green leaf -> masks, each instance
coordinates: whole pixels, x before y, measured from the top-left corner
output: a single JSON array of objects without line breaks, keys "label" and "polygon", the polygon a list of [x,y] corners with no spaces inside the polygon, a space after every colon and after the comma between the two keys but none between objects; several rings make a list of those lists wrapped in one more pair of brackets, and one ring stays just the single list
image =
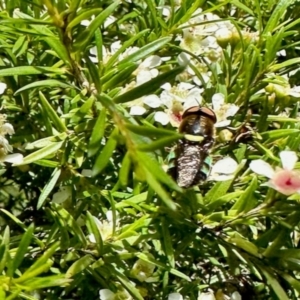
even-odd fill
[{"label": "green leaf", "polygon": [[155,159],[147,153],[142,152],[138,151],[135,158],[139,163],[140,164],[146,168],[151,174],[155,175],[155,178],[161,182],[165,184],[170,188],[179,192],[182,192],[182,189],[178,187],[178,186],[175,182],[161,167]]},{"label": "green leaf", "polygon": [[87,226],[89,230],[89,233],[94,235],[96,243],[96,245],[95,243],[98,252],[98,256],[101,256],[103,253],[103,241],[96,222],[95,222],[94,218],[88,210],[87,213]]},{"label": "green leaf", "polygon": [[171,130],[168,130],[166,129],[147,126],[127,124],[125,126],[131,131],[135,133],[143,136],[152,137],[167,137],[171,135],[175,137],[176,136],[178,140],[179,139],[183,137],[183,135]]},{"label": "green leaf", "polygon": [[22,67],[18,67],[8,68],[0,70],[0,76],[3,77],[7,76],[26,75],[32,75],[45,74],[49,74],[53,73],[58,75],[62,75],[66,73],[66,70],[63,68],[48,67],[38,66],[20,66]]},{"label": "green leaf", "polygon": [[272,14],[268,19],[268,21],[264,29],[264,33],[271,33],[279,24],[279,20],[285,15],[287,8],[291,6],[295,1],[296,0],[279,0],[275,8],[272,13]]},{"label": "green leaf", "polygon": [[103,24],[107,17],[108,17],[114,12],[116,8],[120,3],[120,1],[116,0],[118,1],[115,1],[99,14],[97,16],[89,25],[78,37],[73,45],[75,50],[80,51],[84,51],[93,38],[95,32],[99,27],[99,26]]},{"label": "green leaf", "polygon": [[51,177],[50,181],[46,184],[42,191],[37,204],[37,209],[40,209],[49,195],[52,191],[56,184],[61,174],[61,169],[58,169],[58,168],[54,170],[51,176]]},{"label": "green leaf", "polygon": [[58,275],[49,276],[43,277],[37,277],[29,279],[23,282],[22,285],[27,287],[28,289],[32,290],[50,288],[48,287],[53,287],[57,286],[57,287],[61,288],[68,285],[71,281],[70,279],[66,279],[64,274],[60,274]]},{"label": "green leaf", "polygon": [[165,83],[171,81],[179,74],[184,70],[184,67],[177,67],[156,77],[145,83],[138,86],[133,89],[114,98],[114,102],[117,103],[123,103],[131,101],[141,97],[145,95],[148,95],[153,93],[158,89]]},{"label": "green leaf", "polygon": [[55,51],[58,57],[62,60],[68,65],[71,66],[71,63],[69,54],[64,44],[61,43],[61,42],[58,38],[54,37],[46,37],[42,39],[49,45],[51,49]]},{"label": "green leaf", "polygon": [[167,146],[170,147],[175,142],[179,139],[178,135],[173,135],[173,136],[162,138],[148,144],[142,144],[138,145],[137,149],[141,151],[151,152],[159,149],[162,149]]},{"label": "green leaf", "polygon": [[[296,57],[298,58],[294,58],[286,60],[283,63],[275,64],[274,65],[269,67],[269,71],[272,72],[274,72],[290,66],[299,64],[300,62],[300,58]],[[0,75],[1,77],[1,72]]]},{"label": "green leaf", "polygon": [[44,80],[33,82],[29,84],[22,87],[16,91],[14,95],[17,95],[22,92],[29,89],[38,88],[40,87],[47,88],[59,87],[64,89],[69,88],[76,89],[76,87],[70,84],[62,82],[58,80],[52,79],[47,79],[49,80]]},{"label": "green leaf", "polygon": [[24,165],[32,163],[44,158],[58,151],[62,146],[64,142],[65,141],[61,141],[61,142],[52,143],[49,145],[30,154],[23,159],[22,163],[18,164],[14,164],[14,166],[17,165]]},{"label": "green leaf", "polygon": [[164,246],[165,253],[168,259],[169,263],[172,268],[175,268],[175,260],[174,253],[173,249],[172,240],[169,229],[168,230],[169,224],[166,223],[166,220],[163,220],[162,225],[162,234]]},{"label": "green leaf", "polygon": [[243,193],[232,207],[231,210],[236,210],[236,212],[237,214],[241,212],[246,212],[253,208],[256,204],[257,200],[255,198],[254,194],[257,189],[257,178],[255,177],[254,176],[251,182]]},{"label": "green leaf", "polygon": [[129,292],[134,298],[134,299],[138,300],[142,300],[144,299],[137,288],[136,289],[132,283],[131,283],[129,279],[120,272],[118,270],[114,269],[112,275],[113,273],[116,277],[121,283]]},{"label": "green leaf", "polygon": [[[89,9],[85,11],[82,12],[72,20],[68,23],[66,30],[66,31],[70,31],[73,27],[79,24],[84,20],[86,20],[90,19],[93,15],[97,15],[97,16],[104,10],[101,8],[96,8],[94,9]],[[72,1],[72,5],[74,3],[75,1]],[[78,0],[77,0],[78,2],[80,1]]]},{"label": "green leaf", "polygon": [[29,226],[27,230],[23,235],[19,245],[17,249],[17,251],[11,264],[8,269],[7,274],[10,277],[12,277],[17,269],[21,264],[23,260],[29,246],[31,242],[33,236],[34,228],[33,224]]},{"label": "green leaf", "polygon": [[9,250],[10,234],[9,228],[7,225],[6,227],[3,233],[2,233],[0,249],[0,273],[1,275],[4,269],[10,262]]},{"label": "green leaf", "polygon": [[102,108],[95,125],[93,129],[89,143],[88,150],[88,156],[90,157],[96,154],[100,148],[101,146],[101,141],[103,136],[104,136],[106,116],[106,109],[104,108]]},{"label": "green leaf", "polygon": [[117,144],[116,136],[118,132],[118,130],[116,127],[115,129],[111,134],[106,144],[98,156],[92,170],[92,176],[95,176],[99,174],[105,168],[109,161],[115,148],[116,148]]},{"label": "green leaf", "polygon": [[176,206],[175,204],[168,193],[163,188],[152,174],[156,174],[154,173],[152,173],[147,170],[145,170],[146,175],[146,179],[150,187],[157,193],[160,198],[165,204],[168,207],[172,210],[176,210]]},{"label": "green leaf", "polygon": [[49,264],[50,259],[56,251],[59,246],[60,242],[56,242],[40,257],[24,272],[22,276],[17,279],[14,280],[15,283],[20,283],[31,278],[35,277],[40,274],[47,271],[51,266],[53,262],[51,260]]},{"label": "green leaf", "polygon": [[282,287],[277,280],[270,270],[269,270],[264,266],[260,264],[258,266],[267,280],[267,282],[272,288],[275,293],[280,300],[289,300],[289,298]]},{"label": "green leaf", "polygon": [[131,163],[130,154],[127,152],[124,157],[122,163],[119,173],[119,180],[122,186],[127,187],[128,183],[129,171],[130,171]]},{"label": "green leaf", "polygon": [[110,58],[106,64],[106,66],[105,66],[107,70],[115,63],[121,53],[125,51],[127,49],[134,44],[134,42],[139,40],[142,36],[149,32],[149,29],[146,29],[136,34],[128,40],[127,40],[122,44],[121,48],[116,51]]},{"label": "green leaf", "polygon": [[274,139],[285,138],[291,135],[297,134],[298,136],[300,132],[300,130],[298,129],[274,129],[276,130],[266,131],[268,132],[263,132],[260,134],[263,139]]},{"label": "green leaf", "polygon": [[120,60],[119,66],[126,64],[130,62],[136,62],[148,56],[154,52],[160,49],[169,42],[170,42],[172,38],[170,37],[163,37],[161,38],[156,40],[144,46],[138,50],[128,56],[121,61]]},{"label": "green leaf", "polygon": [[59,132],[63,132],[67,131],[67,129],[64,123],[50,104],[47,100],[43,93],[40,90],[39,94],[41,102],[42,105],[45,111],[45,112],[49,118],[53,123],[56,128]]},{"label": "green leaf", "polygon": [[90,255],[85,255],[72,264],[69,268],[66,273],[66,278],[70,278],[79,273],[83,271],[95,261],[95,259]]},{"label": "green leaf", "polygon": [[77,237],[79,241],[81,241],[83,247],[86,247],[87,243],[86,239],[80,227],[74,219],[72,215],[66,210],[58,204],[54,203],[52,203],[51,207],[52,207],[56,210],[63,221],[64,223],[68,225],[68,229]]}]

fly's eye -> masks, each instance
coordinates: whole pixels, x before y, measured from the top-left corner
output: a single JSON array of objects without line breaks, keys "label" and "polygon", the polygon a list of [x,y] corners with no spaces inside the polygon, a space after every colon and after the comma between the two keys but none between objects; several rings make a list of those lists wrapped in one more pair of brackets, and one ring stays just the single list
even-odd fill
[{"label": "fly's eye", "polygon": [[202,109],[198,106],[195,106],[191,107],[184,111],[183,116],[182,114],[182,118],[184,118],[189,115],[195,114],[199,114],[199,113],[201,110]]},{"label": "fly's eye", "polygon": [[217,120],[217,119],[215,114],[213,110],[210,109],[205,107],[202,107],[200,110],[202,115],[204,115],[211,119],[215,124]]},{"label": "fly's eye", "polygon": [[215,114],[213,110],[210,109],[205,107],[194,106],[189,108],[183,113],[182,118],[184,118],[190,115],[199,115],[207,117],[213,121],[215,124],[217,120],[217,119]]}]

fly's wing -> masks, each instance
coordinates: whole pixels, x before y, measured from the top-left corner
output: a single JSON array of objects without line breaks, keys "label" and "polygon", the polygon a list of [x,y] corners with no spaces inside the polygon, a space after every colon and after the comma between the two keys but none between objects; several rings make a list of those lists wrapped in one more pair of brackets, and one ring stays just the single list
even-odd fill
[{"label": "fly's wing", "polygon": [[197,175],[201,166],[203,161],[202,157],[201,152],[203,153],[202,147],[198,144],[192,144],[184,143],[178,148],[179,152],[177,158],[176,164],[177,178],[177,183],[180,187],[184,188],[188,188],[194,185],[195,180],[197,180]]}]

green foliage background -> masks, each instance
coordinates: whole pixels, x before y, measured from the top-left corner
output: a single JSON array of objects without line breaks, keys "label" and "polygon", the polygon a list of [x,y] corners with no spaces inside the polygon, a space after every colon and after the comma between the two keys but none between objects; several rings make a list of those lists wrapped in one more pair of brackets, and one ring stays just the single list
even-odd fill
[{"label": "green foliage background", "polygon": [[[298,241],[300,213],[299,196],[287,197],[259,185],[266,179],[256,177],[248,168],[250,160],[262,158],[274,165],[281,165],[277,154],[286,148],[299,152],[299,100],[283,93],[270,99],[264,89],[270,83],[284,85],[279,76],[294,73],[289,79],[291,86],[299,84],[299,1],[286,0],[276,1],[271,0],[259,1],[235,0],[221,1],[183,0],[179,9],[175,9],[175,1],[158,1],[34,0],[0,0],[0,79],[9,86],[1,99],[2,111],[17,132],[9,140],[15,151],[25,156],[23,165],[14,166],[2,163],[0,198],[1,215],[0,250],[0,299],[99,299],[99,290],[107,288],[114,292],[124,289],[135,299],[167,299],[168,293],[179,292],[187,299],[197,299],[198,292],[209,288],[229,294],[236,290],[246,299],[299,299],[300,250]],[[160,92],[160,86],[166,82],[175,83],[177,75],[185,72],[176,59],[181,50],[176,36],[198,8],[232,21],[241,35],[238,46],[229,43],[223,50],[222,59],[209,65],[213,80],[204,88],[205,99],[209,103],[213,93],[222,92],[228,101],[241,107],[230,125],[237,130],[247,118],[252,135],[248,140],[217,141],[214,151],[215,156],[232,156],[240,164],[234,179],[219,183],[209,182],[188,191],[180,189],[161,167],[168,154],[164,147],[170,147],[181,137],[172,126],[165,128],[154,123],[152,110],[146,117],[131,117],[125,104],[142,96]],[[160,75],[149,82],[124,92],[123,88],[132,81],[141,60],[153,54],[172,58],[159,67]],[[134,266],[138,258],[156,267],[149,281],[141,282],[134,276]],[[113,235],[106,239],[100,234],[95,216],[103,223],[109,210],[113,212]],[[102,61],[102,46],[108,48],[116,39],[122,42],[122,49],[107,61]],[[61,204],[54,203],[51,198],[61,187],[68,187],[71,196]],[[243,42],[242,31],[246,27],[258,33],[257,43]],[[117,56],[131,46],[138,46],[140,50],[119,61]],[[158,7],[171,6],[171,17],[166,21]],[[92,63],[89,50],[93,46],[97,47],[99,63]],[[104,29],[104,21],[112,14],[117,20]],[[92,170],[92,177],[82,176],[83,169]],[[286,57],[277,57],[277,52],[286,49]],[[80,21],[91,20],[89,27],[82,26]],[[87,237],[94,234],[95,244]]]}]

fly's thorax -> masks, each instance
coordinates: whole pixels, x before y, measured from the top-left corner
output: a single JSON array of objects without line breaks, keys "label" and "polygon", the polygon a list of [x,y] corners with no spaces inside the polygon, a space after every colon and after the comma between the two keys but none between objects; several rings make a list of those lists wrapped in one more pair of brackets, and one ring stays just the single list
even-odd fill
[{"label": "fly's thorax", "polygon": [[179,132],[185,134],[185,140],[192,142],[190,143],[197,142],[202,144],[200,145],[206,145],[212,146],[214,140],[215,130],[214,125],[216,121],[216,118],[214,114],[210,109],[206,108],[192,107],[183,114],[183,119],[181,123],[179,128]]}]

